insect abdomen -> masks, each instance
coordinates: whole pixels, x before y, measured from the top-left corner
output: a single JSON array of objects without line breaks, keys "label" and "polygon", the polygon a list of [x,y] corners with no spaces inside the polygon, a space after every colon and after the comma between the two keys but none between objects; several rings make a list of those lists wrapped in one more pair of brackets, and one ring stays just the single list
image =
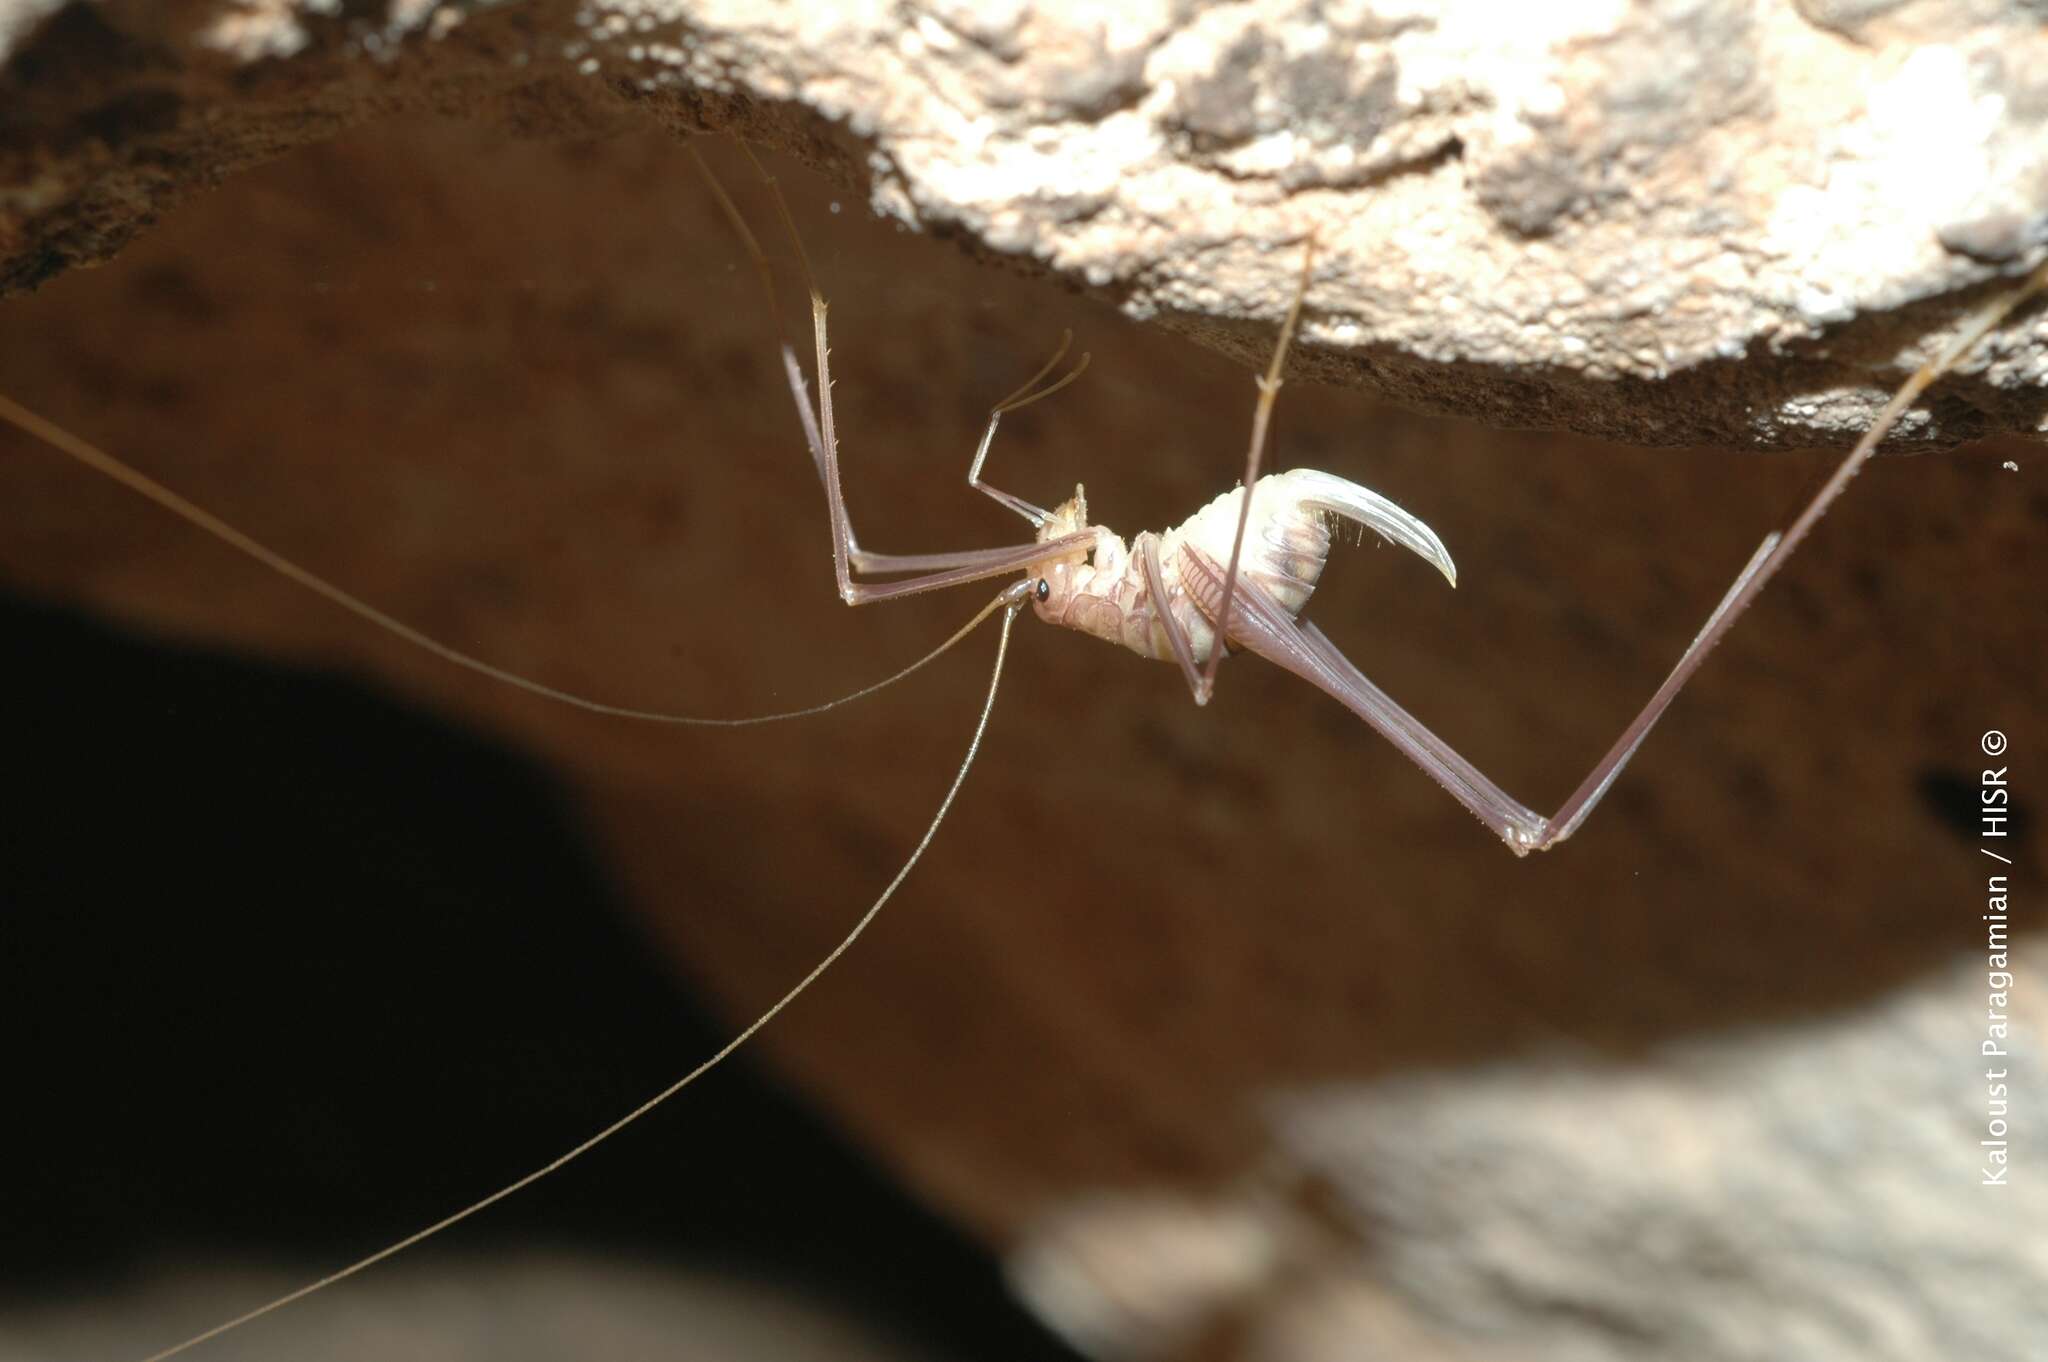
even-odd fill
[{"label": "insect abdomen", "polygon": [[[1187,637],[1195,662],[1206,661],[1215,640],[1211,619],[1182,586],[1181,555],[1186,548],[1198,549],[1219,565],[1228,563],[1245,494],[1241,488],[1219,495],[1180,526],[1159,536],[1141,535],[1132,547],[1106,533],[1088,564],[1060,564],[1047,568],[1053,600],[1039,608],[1041,616],[1059,625],[1115,643],[1143,657],[1170,662],[1175,657],[1161,612],[1170,613]],[[1313,470],[1295,470],[1262,478],[1256,485],[1238,573],[1294,616],[1304,608],[1327,561],[1331,538],[1324,511],[1310,501],[1323,485],[1315,480],[1339,481]],[[1143,556],[1148,539],[1158,545],[1164,600],[1154,599]]]},{"label": "insect abdomen", "polygon": [[[1328,559],[1331,538],[1324,515],[1301,499],[1294,471],[1262,477],[1253,489],[1253,501],[1239,562],[1239,576],[1255,584],[1293,615],[1301,614]],[[1219,565],[1228,563],[1237,529],[1243,494],[1241,487],[1218,497],[1165,537],[1162,547],[1176,555],[1184,544],[1197,548]]]}]

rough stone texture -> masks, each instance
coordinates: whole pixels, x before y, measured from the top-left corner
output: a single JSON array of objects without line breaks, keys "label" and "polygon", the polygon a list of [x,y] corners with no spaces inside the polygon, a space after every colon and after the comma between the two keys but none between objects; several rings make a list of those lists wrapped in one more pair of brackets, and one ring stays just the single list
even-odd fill
[{"label": "rough stone texture", "polygon": [[[763,1037],[762,1052],[923,1196],[992,1242],[1026,1244],[1084,1197],[1135,1208],[1202,1271],[1154,1261],[1189,1324],[1176,1357],[1306,1356],[1311,1336],[1343,1356],[1466,1357],[1541,1311],[1551,1355],[1622,1356],[1649,1317],[1673,1348],[1729,1274],[1712,1255],[1675,1254],[1607,1314],[1584,1285],[1647,1206],[1696,1237],[1745,1244],[1751,1189],[1814,1167],[1772,1137],[1835,1128],[1865,1139],[1858,1184],[1928,1193],[1923,1151],[1967,1134],[1974,1053],[1952,1050],[1953,1078],[1901,1084],[1910,1060],[1815,1073],[1812,1126],[1749,1115],[1690,1131],[1713,1174],[1658,1201],[1632,1168],[1601,1171],[1601,1122],[1644,1119],[1630,1083],[1653,1083],[1686,1115],[1745,1100],[1687,1070],[1688,1045],[1741,1036],[1735,1090],[1802,1067],[1815,1029],[1890,1036],[1900,1008],[1982,1008],[1940,983],[1983,943],[1969,817],[1982,728],[2010,731],[2016,771],[2040,770],[2048,506],[2037,449],[2015,441],[1949,459],[1879,462],[1735,630],[1583,833],[1556,854],[1520,863],[1338,708],[1251,659],[1226,668],[1217,702],[1197,711],[1173,671],[1026,622],[982,762],[928,859],[859,950]],[[4,306],[0,389],[126,456],[250,532],[433,634],[523,672],[622,701],[728,714],[816,700],[887,674],[964,619],[976,595],[849,612],[833,598],[818,492],[780,386],[754,280],[672,138],[624,122],[633,91],[564,70],[531,87],[531,140],[420,117],[411,60],[481,83],[473,55],[555,12],[536,6],[484,12],[384,63],[340,56],[345,24],[307,21],[308,46],[289,62],[207,77],[274,111],[245,161],[322,136],[374,106],[405,116],[259,169],[187,204],[104,269],[74,272]],[[817,959],[900,863],[959,757],[991,641],[832,719],[745,734],[647,734],[490,687],[367,629],[12,433],[0,441],[0,570],[7,584],[160,632],[348,671],[530,746],[570,777],[651,929],[732,1019],[750,1017]],[[1749,551],[1823,465],[1488,433],[1297,383],[1281,399],[1274,457],[1364,480],[1428,519],[1459,558],[1456,593],[1404,556],[1358,548],[1334,560],[1311,614],[1378,681],[1526,801],[1553,807],[1651,690]],[[1084,478],[1102,517],[1125,532],[1175,523],[1235,475],[1253,393],[1246,368],[873,220],[783,163],[832,314],[853,513],[869,546],[903,551],[1008,541],[1017,524],[959,483],[987,405],[1034,368],[1065,324],[1095,356],[1083,382],[1004,425],[989,476],[1040,502]],[[1586,1235],[1475,1174],[1468,1196],[1418,1208],[1320,1144],[1281,1093],[1386,1099],[1350,1148],[1488,1113],[1500,1169],[1570,1170],[1558,1201],[1613,1209],[1612,1236]],[[1348,1176],[1321,1279],[1290,1256],[1285,1280],[1327,1288],[1266,1298],[1243,1253],[1271,1224],[1215,1212],[1277,1166],[1291,1228],[1300,1168]],[[201,176],[169,152],[204,101],[182,103],[153,159],[108,145],[97,219],[47,207],[81,259]],[[2018,1300],[2042,1279],[2023,1202],[1980,1199],[1986,1300]],[[1869,1195],[1821,1205],[1870,1230],[1873,1271],[1914,1281],[1938,1246]],[[1756,1328],[1842,1337],[1835,1300],[1735,1296]],[[675,99],[671,116],[745,113],[823,161],[844,151],[789,109]],[[141,10],[62,10],[23,48],[50,63],[69,27],[134,34]],[[1515,372],[1543,420],[1595,422],[1534,371]],[[1512,1239],[1498,1292],[1461,1296],[1494,1232]],[[712,150],[757,226],[773,217],[730,150]],[[1953,1316],[1904,1294],[1906,1339]],[[1945,422],[1985,395],[1967,379],[1936,402]],[[1500,1299],[1550,1271],[1553,1306]],[[2033,774],[2018,792],[2037,836],[2042,793]],[[2025,883],[2040,884],[2038,842],[2020,842]],[[1889,375],[1896,347],[1858,348]]]},{"label": "rough stone texture", "polygon": [[[1660,1049],[1625,1064],[1564,1057],[1280,1093],[1265,1104],[1272,1147],[1250,1176],[1206,1202],[1171,1192],[1086,1198],[1045,1217],[1012,1257],[1019,1289],[1098,1358],[1155,1357],[1161,1340],[1196,1356],[1207,1338],[1268,1362],[1333,1362],[1365,1356],[1492,1362],[1718,1362],[1767,1357],[1904,1362],[1959,1356],[2026,1362],[2048,1336],[2048,1246],[2025,1228],[2048,1220],[2048,1192],[2035,1183],[1980,1187],[1989,1067],[2016,1091],[2048,1088],[2038,1008],[2019,1005],[2024,1049],[1968,1067],[1958,1060],[1982,1045],[1989,983],[2019,976],[1977,967],[1820,1025],[1754,1031]],[[2048,1159],[2048,1134],[2017,1120],[2008,1135],[2016,1167]],[[2048,965],[2039,949],[2019,962],[2028,976]],[[1997,1010],[2014,1015],[2009,987]]]},{"label": "rough stone texture", "polygon": [[[680,129],[731,128],[824,165],[891,216],[1064,281],[1248,360],[1267,345],[1311,232],[1321,248],[1302,366],[1320,377],[1496,424],[1568,428],[1641,443],[1791,446],[1846,442],[1955,311],[2048,246],[2048,29],[2029,0],[1766,4],[1737,0],[1448,5],[1422,0],[1271,0],[1201,9],[1155,0],[1102,11],[1095,4],[767,5],[757,0],[342,6],[332,0],[89,4],[22,0],[1,11],[0,287],[20,287],[115,250],[163,205],[279,151],[397,108],[458,110],[528,132],[601,131],[638,118]],[[2048,322],[1991,350],[1904,434],[1948,442],[1997,430],[2039,432],[2048,418]]]}]

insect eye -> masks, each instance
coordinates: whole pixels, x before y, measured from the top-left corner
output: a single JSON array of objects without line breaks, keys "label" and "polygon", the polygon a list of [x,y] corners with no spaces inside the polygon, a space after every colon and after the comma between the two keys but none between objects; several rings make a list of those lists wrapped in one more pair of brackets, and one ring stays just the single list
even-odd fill
[{"label": "insect eye", "polygon": [[1035,594],[1038,601],[1042,603],[1049,599],[1050,590],[1048,581],[1044,578],[1040,578],[1037,584]]}]

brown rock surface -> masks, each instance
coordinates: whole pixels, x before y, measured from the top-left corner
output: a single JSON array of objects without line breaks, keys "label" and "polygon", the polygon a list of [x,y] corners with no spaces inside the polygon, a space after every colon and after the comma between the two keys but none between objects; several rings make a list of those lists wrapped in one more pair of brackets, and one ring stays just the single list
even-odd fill
[{"label": "brown rock surface", "polygon": [[[860,951],[763,1039],[774,1059],[927,1196],[995,1242],[1039,1243],[1049,1217],[1095,1191],[1216,1197],[1306,1148],[1274,1094],[1347,1090],[1425,1069],[1492,1112],[1490,1064],[1554,1051],[1662,1071],[1666,1044],[1742,1031],[1767,1053],[1816,1020],[1883,1015],[1883,1001],[1981,946],[1976,855],[1940,792],[1975,777],[1983,728],[2009,730],[2017,764],[2041,742],[2042,466],[2018,446],[1874,466],[1701,675],[1584,833],[1553,856],[1520,863],[1337,707],[1250,659],[1227,668],[1217,703],[1196,711],[1172,671],[1026,623],[983,761],[926,863]],[[534,142],[412,116],[250,172],[179,210],[105,269],[70,274],[5,305],[0,389],[122,454],[253,534],[436,636],[542,679],[627,702],[727,714],[816,700],[882,675],[946,633],[977,596],[849,612],[833,599],[821,506],[778,381],[753,279],[671,138],[607,125],[579,141]],[[350,670],[517,738],[571,774],[649,921],[739,1020],[779,993],[838,936],[901,860],[958,760],[992,640],[857,708],[799,726],[735,734],[651,733],[563,712],[465,676],[374,633],[45,451],[9,436],[0,464],[5,582],[166,631]],[[1741,561],[1823,464],[1491,434],[1297,382],[1282,397],[1276,456],[1359,478],[1427,518],[1460,561],[1455,594],[1409,557],[1359,548],[1337,556],[1312,614],[1387,689],[1532,804],[1559,799],[1655,684]],[[1095,360],[1082,384],[1004,427],[991,476],[1040,501],[1083,479],[1102,518],[1126,532],[1173,523],[1231,480],[1252,400],[1245,368],[873,220],[816,180],[789,177],[832,313],[853,512],[869,545],[903,550],[1008,541],[1015,523],[959,484],[984,412],[1072,325]],[[1967,1123],[1942,1088],[1883,1102],[1884,1070],[1814,1064],[1812,1103],[1883,1143],[1883,1121]],[[114,196],[17,260],[105,254],[142,205],[206,179],[174,164],[148,189],[115,148]],[[1377,1272],[1409,1357],[1469,1355],[1498,1317],[1443,1318],[1431,1284]],[[1271,1329],[1196,1316],[1196,1347],[1304,1358],[1326,1333],[1260,1309],[1223,1271],[1218,1297]],[[1366,1198],[1333,1210],[1349,1234],[1432,1242],[1411,1208]],[[1636,1350],[1660,1318],[1580,1309],[1573,1339]],[[1737,1123],[1715,1145],[1725,1167],[1776,1167],[1767,1122]],[[1860,1221],[1860,1246],[1899,1274],[1918,1271],[1922,1244]],[[1539,1160],[1557,1122],[1522,1131],[1498,1124],[1500,1164]],[[479,13],[443,41],[482,43],[549,10]],[[1646,1298],[1695,1290],[1713,1265],[1679,1254]],[[362,116],[358,102],[325,122],[249,144],[250,160]],[[1743,1186],[1710,1180],[1697,1214],[1742,1215]],[[1521,1261],[1618,1251],[1539,1235]],[[770,214],[730,153],[719,160],[759,226]],[[1630,1225],[1630,1183],[1607,1198],[1565,1187]],[[327,56],[366,90],[401,77]],[[1982,1225],[1993,1245],[2019,1231],[1993,1203]],[[1891,374],[1897,346],[1845,342]],[[1333,1286],[1322,1329],[1359,1299]],[[2018,1256],[1997,1267],[2007,1284],[2038,1271]]]}]

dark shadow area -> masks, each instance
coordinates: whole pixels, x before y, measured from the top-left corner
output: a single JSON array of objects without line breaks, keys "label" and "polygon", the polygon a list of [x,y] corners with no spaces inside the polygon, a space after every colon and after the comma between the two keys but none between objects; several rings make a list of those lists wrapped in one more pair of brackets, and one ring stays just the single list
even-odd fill
[{"label": "dark shadow area", "polygon": [[[6,816],[0,823],[0,1002],[11,1088],[0,1218],[0,1276],[23,1299],[122,1276],[143,1264],[265,1257],[335,1265],[438,1217],[560,1152],[697,1063],[727,1038],[628,926],[560,791],[543,771],[503,749],[339,680],[139,640],[66,612],[0,597],[0,629],[8,640]],[[492,1252],[510,1242],[585,1245],[688,1261],[794,1283],[958,1356],[1028,1359],[1069,1356],[1008,1299],[989,1254],[912,1201],[742,1054],[675,1103],[580,1163],[422,1251]]]},{"label": "dark shadow area", "polygon": [[[1968,771],[1930,766],[1917,773],[1915,789],[1931,816],[1973,851],[1984,845],[1998,850],[2000,845],[2030,865],[2034,864],[2036,818],[2031,804],[2005,785],[1999,803],[1987,805],[1981,768]],[[1984,835],[1987,827],[1999,830],[1998,846]],[[1987,823],[1987,813],[1996,820]]]}]

